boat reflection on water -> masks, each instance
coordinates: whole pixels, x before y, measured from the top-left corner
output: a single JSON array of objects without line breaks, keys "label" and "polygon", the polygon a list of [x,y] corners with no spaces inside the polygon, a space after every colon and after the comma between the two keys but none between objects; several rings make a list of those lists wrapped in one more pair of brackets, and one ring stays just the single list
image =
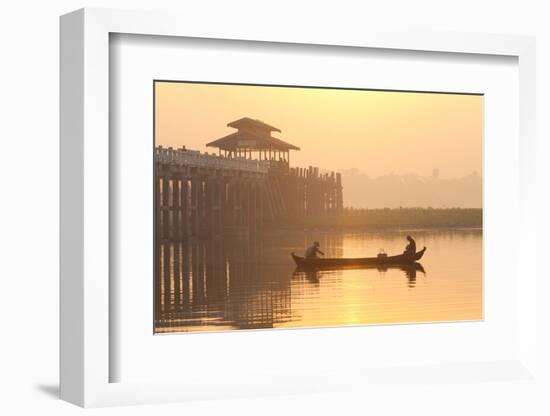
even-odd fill
[{"label": "boat reflection on water", "polygon": [[381,273],[385,273],[390,269],[394,269],[403,271],[407,279],[409,288],[413,288],[416,286],[417,272],[421,272],[424,276],[427,273],[421,263],[416,262],[409,264],[394,265],[390,264],[368,265],[360,265],[318,268],[298,267],[294,270],[293,277],[295,279],[306,278],[310,283],[320,284],[322,275],[328,272],[343,270],[360,270],[375,269]]}]

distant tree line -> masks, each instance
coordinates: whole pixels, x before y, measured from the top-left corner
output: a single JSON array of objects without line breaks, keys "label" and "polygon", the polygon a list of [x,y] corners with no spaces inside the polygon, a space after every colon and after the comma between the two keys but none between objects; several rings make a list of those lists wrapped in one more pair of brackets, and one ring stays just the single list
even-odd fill
[{"label": "distant tree line", "polygon": [[290,225],[302,225],[308,227],[323,227],[328,226],[357,227],[365,226],[382,227],[467,227],[478,228],[482,227],[483,215],[482,209],[476,208],[393,208],[369,209],[345,208],[342,214],[336,216],[312,217],[310,216],[300,220],[294,219],[289,219]]}]

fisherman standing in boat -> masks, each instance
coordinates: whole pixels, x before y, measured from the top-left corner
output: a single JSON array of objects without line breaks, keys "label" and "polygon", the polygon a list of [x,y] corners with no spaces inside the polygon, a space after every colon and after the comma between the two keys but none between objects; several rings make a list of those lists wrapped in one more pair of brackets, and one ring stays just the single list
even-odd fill
[{"label": "fisherman standing in boat", "polygon": [[309,247],[308,247],[305,253],[305,258],[318,258],[317,253],[324,255],[324,254],[320,249],[319,251],[320,243],[317,241],[316,241]]},{"label": "fisherman standing in boat", "polygon": [[408,234],[406,238],[409,242],[409,244],[407,245],[405,250],[403,254],[408,255],[415,254],[416,252],[416,243],[414,239],[409,235]]}]

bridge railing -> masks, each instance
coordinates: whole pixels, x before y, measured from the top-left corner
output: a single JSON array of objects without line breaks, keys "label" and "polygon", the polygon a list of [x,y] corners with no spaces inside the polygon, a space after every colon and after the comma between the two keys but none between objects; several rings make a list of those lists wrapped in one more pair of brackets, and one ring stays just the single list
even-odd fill
[{"label": "bridge railing", "polygon": [[160,146],[155,149],[156,161],[160,163],[196,167],[201,167],[219,169],[237,170],[250,172],[263,173],[267,173],[269,169],[269,163],[265,161],[252,160],[243,158],[230,158],[222,156],[206,154],[191,150],[183,149],[164,148]]}]

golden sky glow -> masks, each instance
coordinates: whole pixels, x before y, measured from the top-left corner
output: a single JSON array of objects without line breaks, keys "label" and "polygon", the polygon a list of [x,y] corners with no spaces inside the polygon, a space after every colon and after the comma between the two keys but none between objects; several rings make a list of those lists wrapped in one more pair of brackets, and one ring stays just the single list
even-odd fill
[{"label": "golden sky glow", "polygon": [[297,88],[156,82],[156,145],[179,147],[211,152],[218,151],[213,148],[206,148],[204,144],[235,131],[226,124],[243,116],[258,119],[283,130],[274,136],[298,146],[302,150],[291,152],[291,165],[306,167],[311,165],[330,170],[357,168],[370,176],[415,173],[427,177],[438,167],[442,178],[461,177],[475,172],[482,173],[483,96],[463,95]]}]

